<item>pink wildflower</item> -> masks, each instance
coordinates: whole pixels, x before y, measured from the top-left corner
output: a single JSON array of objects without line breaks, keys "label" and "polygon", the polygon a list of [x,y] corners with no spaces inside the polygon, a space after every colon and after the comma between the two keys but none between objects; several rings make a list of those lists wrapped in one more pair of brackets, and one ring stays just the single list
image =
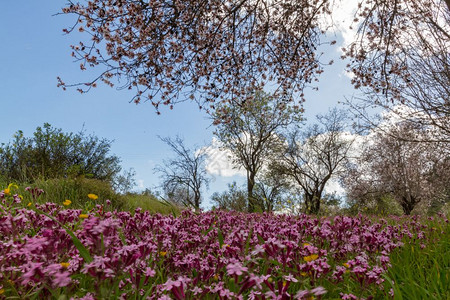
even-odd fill
[{"label": "pink wildflower", "polygon": [[249,269],[247,267],[243,267],[241,263],[237,262],[235,263],[231,263],[226,267],[227,271],[227,274],[231,276],[232,275],[241,275]]}]

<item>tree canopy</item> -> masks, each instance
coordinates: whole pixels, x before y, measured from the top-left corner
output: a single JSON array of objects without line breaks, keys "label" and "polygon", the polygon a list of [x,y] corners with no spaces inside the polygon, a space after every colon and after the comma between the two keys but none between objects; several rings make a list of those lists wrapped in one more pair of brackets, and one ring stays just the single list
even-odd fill
[{"label": "tree canopy", "polygon": [[[142,100],[150,100],[157,110],[161,104],[172,106],[178,101],[195,98],[201,107],[214,110],[215,103],[247,97],[249,92],[260,90],[267,84],[274,84],[278,92],[292,100],[295,92],[302,97],[302,90],[323,71],[316,49],[321,42],[319,38],[322,31],[319,25],[321,15],[330,13],[330,5],[328,0],[314,1],[303,0],[279,1],[224,1],[220,0],[206,1],[169,1],[165,0],[139,1],[124,1],[94,0],[80,3],[72,1],[63,9],[63,13],[76,15],[77,21],[71,28],[63,29],[66,33],[81,31],[87,39],[72,47],[72,55],[79,61],[81,70],[91,67],[102,67],[98,77],[78,85],[80,92],[87,91],[101,81],[113,87],[113,79],[124,79],[121,88],[134,89],[135,93],[133,100],[138,103]],[[66,84],[59,78],[59,85],[65,88]]]},{"label": "tree canopy", "polygon": [[[332,24],[332,13],[335,2],[327,0],[287,0],[265,1],[236,0],[230,1],[162,0],[142,1],[120,0],[92,0],[79,2],[71,1],[62,9],[63,14],[76,15],[76,22],[63,32],[79,31],[86,39],[72,46],[72,55],[80,64],[81,71],[90,67],[99,69],[98,75],[84,83],[66,84],[60,77],[58,85],[64,87],[76,85],[81,93],[95,87],[99,81],[113,86],[118,79],[120,88],[135,90],[133,100],[137,103],[143,100],[151,101],[157,110],[163,104],[172,107],[176,102],[194,98],[199,105],[208,111],[215,109],[217,103],[246,97],[252,92],[271,86],[282,96],[300,103],[304,100],[304,88],[313,82],[323,70],[319,45],[336,43],[326,33]],[[344,51],[344,57],[350,57],[348,68],[354,75],[353,82],[355,88],[363,88],[365,93],[372,95],[371,104],[386,104],[394,102],[409,103],[415,107],[432,114],[432,125],[443,127],[441,110],[448,116],[448,88],[449,84],[448,57],[450,42],[450,1],[422,0],[360,0],[352,25],[359,30],[353,41]],[[424,96],[431,93],[431,100]],[[380,101],[380,94],[386,100]]]},{"label": "tree canopy", "polygon": [[[400,118],[430,129],[435,134],[426,136],[430,140],[450,142],[450,8],[450,1],[418,0],[399,0],[397,1],[363,1],[356,15],[356,20],[360,23],[355,41],[345,50],[345,56],[351,58],[347,69],[354,74],[352,81],[355,87],[363,91],[363,96],[354,98],[350,103],[359,116],[363,118],[365,125],[376,126],[378,122],[371,113],[374,107],[382,108],[396,114]],[[419,140],[417,136],[410,136],[412,140]],[[407,106],[408,110],[398,108]]]}]

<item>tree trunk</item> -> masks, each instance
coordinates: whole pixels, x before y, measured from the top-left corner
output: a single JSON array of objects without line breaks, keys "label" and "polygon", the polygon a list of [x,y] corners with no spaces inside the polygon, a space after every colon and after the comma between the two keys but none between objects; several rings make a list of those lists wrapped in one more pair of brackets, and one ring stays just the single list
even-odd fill
[{"label": "tree trunk", "polygon": [[405,214],[406,215],[410,215],[415,206],[416,203],[418,202],[415,197],[410,196],[410,199],[407,198],[409,197],[402,197],[402,200],[401,205],[403,210]]},{"label": "tree trunk", "polygon": [[247,175],[247,188],[248,206],[248,212],[254,212],[255,210],[255,202],[256,202],[253,196],[253,190],[255,183],[255,174],[250,172],[248,172]]},{"label": "tree trunk", "polygon": [[312,195],[308,194],[304,194],[305,204],[305,213],[307,214],[311,214],[312,204]]},{"label": "tree trunk", "polygon": [[195,210],[197,213],[200,209],[201,196],[200,192],[195,192],[194,196]]},{"label": "tree trunk", "polygon": [[320,203],[321,195],[314,193],[312,196],[311,206],[310,213],[311,214],[317,215],[319,213],[320,209]]},{"label": "tree trunk", "polygon": [[306,208],[305,210],[307,214],[312,214],[316,215],[319,213],[320,209],[320,201],[321,197],[320,193],[313,192],[312,194],[305,194],[305,202]]}]

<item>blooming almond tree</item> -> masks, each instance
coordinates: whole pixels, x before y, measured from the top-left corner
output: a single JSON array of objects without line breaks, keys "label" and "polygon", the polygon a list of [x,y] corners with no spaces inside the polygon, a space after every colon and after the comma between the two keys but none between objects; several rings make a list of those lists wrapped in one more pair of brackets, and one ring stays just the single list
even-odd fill
[{"label": "blooming almond tree", "polygon": [[[429,134],[426,130],[419,128],[414,128],[411,123],[402,121],[392,125],[387,132],[379,130],[369,135],[355,164],[348,166],[348,173],[344,181],[349,198],[359,203],[375,200],[387,195],[391,196],[402,208],[405,214],[409,215],[419,203],[430,204],[434,201],[444,201],[448,196],[449,181],[448,176],[449,150],[445,143],[429,143],[408,141],[412,136]],[[399,134],[404,139],[397,139],[395,133]]]},{"label": "blooming almond tree", "polygon": [[[450,142],[450,22],[450,1],[420,0],[408,0],[380,1],[366,0],[361,3],[354,21],[359,24],[355,41],[344,50],[346,56],[351,59],[347,69],[354,74],[352,82],[356,88],[361,89],[365,96],[352,99],[351,104],[358,114],[363,117],[368,125],[377,125],[371,113],[374,106],[388,110],[403,119],[423,127],[428,127],[437,134],[427,136],[428,140]],[[399,104],[407,106],[410,113],[405,115],[405,110],[396,110]],[[410,136],[411,140],[417,140],[417,136]]]},{"label": "blooming almond tree", "polygon": [[[119,81],[119,88],[134,90],[133,102],[150,101],[158,112],[161,104],[171,107],[177,102],[193,99],[207,111],[214,111],[218,103],[249,97],[249,93],[270,85],[282,96],[301,103],[305,100],[302,91],[324,71],[318,48],[325,43],[334,44],[325,34],[333,22],[331,15],[335,4],[348,5],[346,1],[312,0],[212,0],[208,1],[186,0],[157,0],[143,1],[121,0],[91,0],[87,1],[69,1],[61,12],[77,17],[74,25],[63,30],[67,33],[79,31],[85,39],[72,46],[72,55],[79,62],[81,70],[97,68],[97,76],[83,83],[67,84],[59,77],[59,87],[76,86],[82,93],[102,82],[112,86]],[[425,122],[442,129],[449,141],[449,98],[450,0],[359,0],[353,26],[359,30],[344,52],[343,58],[351,58],[347,69],[353,74],[354,87],[363,90],[367,104],[389,108],[392,103],[404,103],[429,115]]]},{"label": "blooming almond tree", "polygon": [[[157,110],[161,103],[172,107],[175,102],[193,98],[208,111],[215,108],[215,102],[239,99],[248,96],[248,91],[260,90],[267,83],[275,84],[278,91],[289,98],[297,91],[303,97],[301,92],[306,85],[312,82],[322,69],[316,49],[320,43],[319,36],[322,31],[319,27],[321,15],[330,13],[328,0],[309,1],[303,0],[250,1],[246,0],[232,1],[213,0],[209,1],[185,0],[117,1],[100,0],[78,2],[70,1],[62,13],[76,15],[76,22],[71,28],[63,29],[67,33],[75,31],[82,32],[87,39],[72,47],[72,56],[77,59],[82,70],[91,67],[101,69],[98,76],[85,83],[78,84],[80,93],[96,86],[99,80],[113,87],[113,79],[124,79],[122,87],[135,91],[134,102],[138,103],[143,100],[150,100]],[[59,78],[59,86],[66,88],[66,84]]]}]

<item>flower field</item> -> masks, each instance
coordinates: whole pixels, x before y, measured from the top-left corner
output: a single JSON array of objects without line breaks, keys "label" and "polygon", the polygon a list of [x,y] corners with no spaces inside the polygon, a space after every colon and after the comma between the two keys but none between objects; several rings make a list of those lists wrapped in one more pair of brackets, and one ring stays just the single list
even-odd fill
[{"label": "flower field", "polygon": [[[401,253],[406,248],[418,252],[430,249],[444,237],[448,238],[448,221],[444,215],[435,218],[403,217],[380,218],[363,216],[351,217],[343,216],[329,217],[295,216],[264,214],[249,214],[217,211],[200,213],[184,212],[178,217],[153,214],[138,209],[134,212],[110,211],[107,205],[93,204],[85,209],[70,209],[70,200],[43,204],[23,203],[22,199],[9,191],[0,193],[0,298],[111,299],[367,299],[396,299],[400,284],[389,277],[392,262],[391,253]],[[440,273],[438,290],[449,281],[444,272]],[[91,195],[90,200],[94,204],[97,198]]]}]

